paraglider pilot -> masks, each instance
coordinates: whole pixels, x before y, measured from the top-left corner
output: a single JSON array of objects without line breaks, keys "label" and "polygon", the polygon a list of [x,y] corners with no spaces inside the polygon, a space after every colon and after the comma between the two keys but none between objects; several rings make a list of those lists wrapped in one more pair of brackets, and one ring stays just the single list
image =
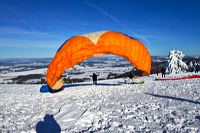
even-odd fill
[{"label": "paraglider pilot", "polygon": [[95,84],[96,86],[97,82],[97,76],[98,76],[100,75],[96,75],[94,72],[92,76],[91,76],[93,80],[93,84]]}]

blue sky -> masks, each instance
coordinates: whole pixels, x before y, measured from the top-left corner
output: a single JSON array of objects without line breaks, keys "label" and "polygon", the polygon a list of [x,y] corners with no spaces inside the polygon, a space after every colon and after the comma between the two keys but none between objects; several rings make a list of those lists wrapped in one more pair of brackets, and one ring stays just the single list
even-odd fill
[{"label": "blue sky", "polygon": [[168,55],[169,50],[176,49],[182,50],[187,55],[200,55],[200,0],[120,0],[0,0],[0,58],[27,57],[53,57],[59,47],[64,41],[73,36],[96,31],[109,30],[122,32],[140,40],[146,45],[151,55]]}]

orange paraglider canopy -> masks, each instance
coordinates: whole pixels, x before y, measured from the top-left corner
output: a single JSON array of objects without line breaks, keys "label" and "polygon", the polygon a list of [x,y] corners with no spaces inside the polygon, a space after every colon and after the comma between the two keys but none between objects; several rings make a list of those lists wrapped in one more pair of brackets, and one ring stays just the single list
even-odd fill
[{"label": "orange paraglider canopy", "polygon": [[107,31],[103,31],[101,32],[96,32],[83,35],[76,36],[71,38],[65,42],[64,43],[58,50],[56,54],[50,63],[48,67],[46,78],[48,83],[49,87],[55,90],[61,88],[63,84],[62,83],[61,76],[64,71],[85,60],[90,57],[94,56],[96,57],[107,54],[113,54],[118,56],[122,56],[128,59],[136,68],[145,72],[150,75],[151,65],[151,58],[149,53],[145,46],[139,41],[119,32]]}]

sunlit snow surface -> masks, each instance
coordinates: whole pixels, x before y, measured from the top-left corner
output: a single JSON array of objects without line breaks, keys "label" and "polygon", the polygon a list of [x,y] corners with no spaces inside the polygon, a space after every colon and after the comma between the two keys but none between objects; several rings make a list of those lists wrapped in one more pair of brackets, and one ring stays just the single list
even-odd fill
[{"label": "sunlit snow surface", "polygon": [[[137,132],[157,132],[159,133],[164,131],[175,132],[200,132],[200,79],[193,79],[174,81],[157,81],[153,80],[158,76],[153,75],[136,79],[134,79],[139,81],[144,80],[145,84],[124,84],[124,79],[120,79],[99,81],[99,85],[92,85],[91,82],[67,85],[64,90],[58,93],[41,93],[40,90],[41,85],[0,85],[0,132],[34,132],[44,130],[45,126],[48,128],[55,127],[62,130],[61,132],[87,132],[91,131],[102,132],[124,132],[128,131]],[[45,123],[44,117],[49,115],[54,119],[54,123]],[[181,74],[175,76],[185,76],[192,73],[188,73],[186,74]],[[38,125],[43,123],[45,125],[38,127]]]}]

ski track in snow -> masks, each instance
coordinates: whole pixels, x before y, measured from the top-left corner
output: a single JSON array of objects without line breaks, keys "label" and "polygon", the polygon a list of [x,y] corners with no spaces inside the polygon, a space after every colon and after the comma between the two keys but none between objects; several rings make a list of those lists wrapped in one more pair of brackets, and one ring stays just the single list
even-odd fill
[{"label": "ski track in snow", "polygon": [[0,132],[9,132],[7,131],[16,132],[36,132],[36,126],[39,121],[43,121],[45,115],[52,115],[61,128],[62,132],[88,132],[92,131],[99,132],[126,132],[130,131],[135,132],[161,132],[165,131],[174,132],[200,132],[200,79],[194,79],[175,81],[154,81],[156,75],[152,75],[149,77],[142,77],[135,80],[144,80],[145,84],[121,84],[124,79],[119,79],[103,81],[99,81],[100,85],[91,85],[91,83],[76,84],[70,85],[65,90],[58,93],[51,94],[49,93],[40,93],[39,90],[42,85],[6,85],[4,84],[0,85]]}]

